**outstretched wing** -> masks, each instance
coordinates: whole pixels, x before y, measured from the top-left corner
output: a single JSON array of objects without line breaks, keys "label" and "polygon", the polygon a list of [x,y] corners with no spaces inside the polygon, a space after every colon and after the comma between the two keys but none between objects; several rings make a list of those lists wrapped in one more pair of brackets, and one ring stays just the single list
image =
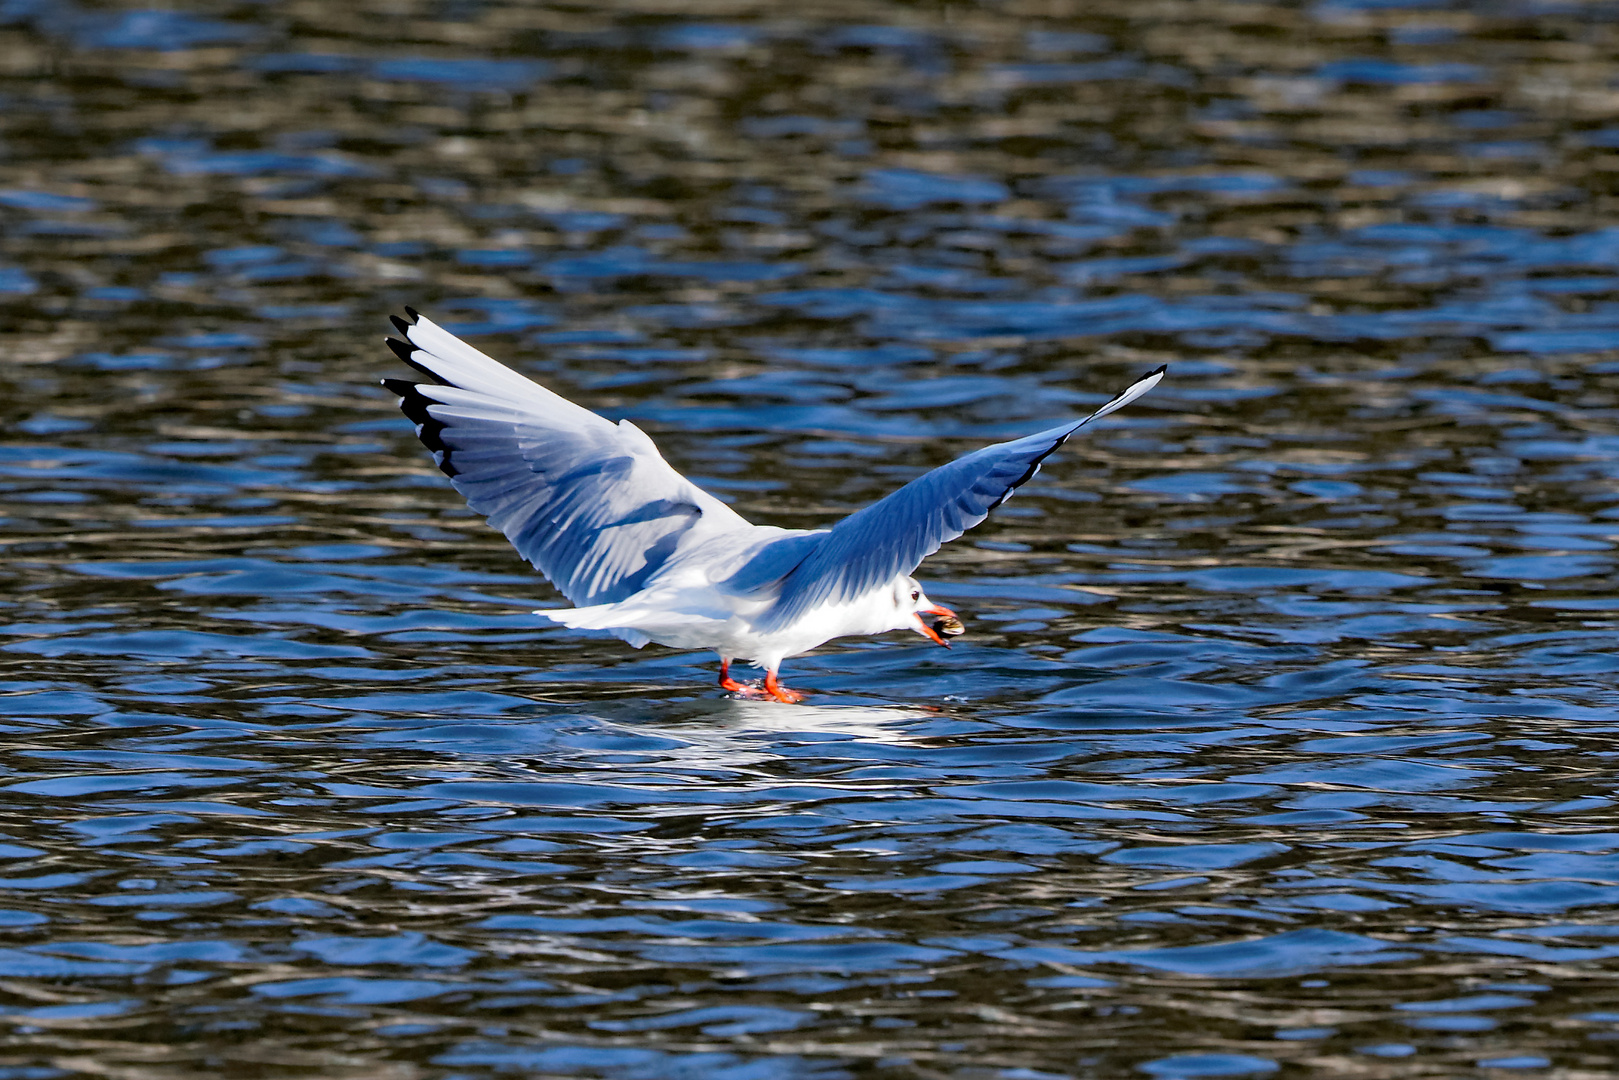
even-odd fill
[{"label": "outstretched wing", "polygon": [[812,544],[802,541],[808,553],[784,576],[779,601],[767,612],[762,629],[785,626],[819,604],[845,602],[916,568],[923,559],[980,522],[1037,472],[1042,461],[1089,422],[1114,412],[1147,393],[1160,381],[1167,368],[1160,366],[1083,420],[1012,441],[986,447],[927,473],[883,499],[847,517]]},{"label": "outstretched wing", "polygon": [[688,481],[665,462],[650,439],[629,421],[613,423],[545,389],[495,361],[408,308],[409,322],[394,317],[394,326],[409,342],[386,339],[396,354],[430,381],[383,380],[401,398],[401,409],[415,423],[417,435],[471,506],[509,539],[517,551],[577,606],[616,602],[640,590],[692,529],[747,529],[748,523],[724,504]]}]

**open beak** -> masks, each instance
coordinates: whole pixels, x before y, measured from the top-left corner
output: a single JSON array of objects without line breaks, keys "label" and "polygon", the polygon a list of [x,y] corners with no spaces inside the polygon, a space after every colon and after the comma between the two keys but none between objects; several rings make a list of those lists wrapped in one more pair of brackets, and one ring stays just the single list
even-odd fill
[{"label": "open beak", "polygon": [[[951,647],[945,636],[958,636],[965,632],[964,626],[954,611],[941,605],[916,612],[920,632],[940,646]],[[924,615],[936,616],[931,624],[923,620]]]}]

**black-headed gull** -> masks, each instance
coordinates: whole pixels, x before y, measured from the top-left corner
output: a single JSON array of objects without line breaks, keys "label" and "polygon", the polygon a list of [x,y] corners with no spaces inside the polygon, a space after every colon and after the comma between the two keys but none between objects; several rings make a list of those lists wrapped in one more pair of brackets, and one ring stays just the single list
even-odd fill
[{"label": "black-headed gull", "polygon": [[1041,462],[1083,426],[1134,401],[1159,383],[1165,368],[1152,371],[1085,419],[980,449],[920,477],[826,530],[800,530],[754,525],[668,466],[649,437],[627,420],[613,423],[528,380],[408,308],[409,320],[391,320],[406,341],[386,339],[392,350],[427,380],[385,379],[436,462],[473,509],[483,516],[576,607],[535,612],[566,627],[606,630],[637,648],[653,642],[680,649],[713,649],[720,657],[719,685],[728,692],[755,693],[729,677],[733,658],[749,659],[767,671],[762,695],[793,703],[803,696],[778,684],[779,664],[835,638],[909,629],[947,647],[944,635],[963,632],[954,612],[929,600],[911,574],[924,558],[976,525],[1039,470]]}]

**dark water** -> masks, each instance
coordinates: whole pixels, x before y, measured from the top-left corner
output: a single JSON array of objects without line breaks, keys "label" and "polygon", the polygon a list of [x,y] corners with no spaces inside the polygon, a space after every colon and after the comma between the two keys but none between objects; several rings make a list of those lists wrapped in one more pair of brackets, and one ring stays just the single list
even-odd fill
[{"label": "dark water", "polygon": [[[0,323],[4,577],[0,740],[0,1078],[775,1078],[1611,1075],[1619,1027],[1615,537],[1619,537],[1619,7],[1594,1],[1046,2],[546,5],[381,0],[230,3],[166,12],[0,0]],[[1083,411],[1153,364],[1172,365],[1163,387],[1068,451],[989,523],[928,562],[920,576],[971,628],[949,654],[912,637],[845,642],[787,665],[813,708],[727,700],[712,687],[712,659],[542,628],[527,610],[557,599],[435,474],[376,378],[398,372],[378,340],[401,305],[413,304],[572,398],[653,431],[672,462],[763,523],[820,526],[966,449]]]}]

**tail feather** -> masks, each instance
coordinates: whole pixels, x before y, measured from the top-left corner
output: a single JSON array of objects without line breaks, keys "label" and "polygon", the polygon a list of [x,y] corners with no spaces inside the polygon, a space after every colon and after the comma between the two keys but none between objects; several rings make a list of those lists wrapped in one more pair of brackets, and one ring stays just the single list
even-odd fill
[{"label": "tail feather", "polygon": [[533,613],[564,626],[576,629],[610,629],[623,624],[622,614],[616,603],[583,607],[554,609],[537,609]]},{"label": "tail feather", "polygon": [[682,632],[723,623],[725,619],[699,613],[659,610],[626,603],[614,603],[582,607],[534,610],[535,614],[572,629],[590,629],[607,631],[639,649],[650,641],[682,636]]},{"label": "tail feather", "polygon": [[560,625],[574,629],[594,629],[607,631],[638,650],[653,640],[647,633],[634,627],[618,625],[621,621],[606,612],[618,605],[598,605],[593,607],[558,609],[540,609],[533,612]]}]

